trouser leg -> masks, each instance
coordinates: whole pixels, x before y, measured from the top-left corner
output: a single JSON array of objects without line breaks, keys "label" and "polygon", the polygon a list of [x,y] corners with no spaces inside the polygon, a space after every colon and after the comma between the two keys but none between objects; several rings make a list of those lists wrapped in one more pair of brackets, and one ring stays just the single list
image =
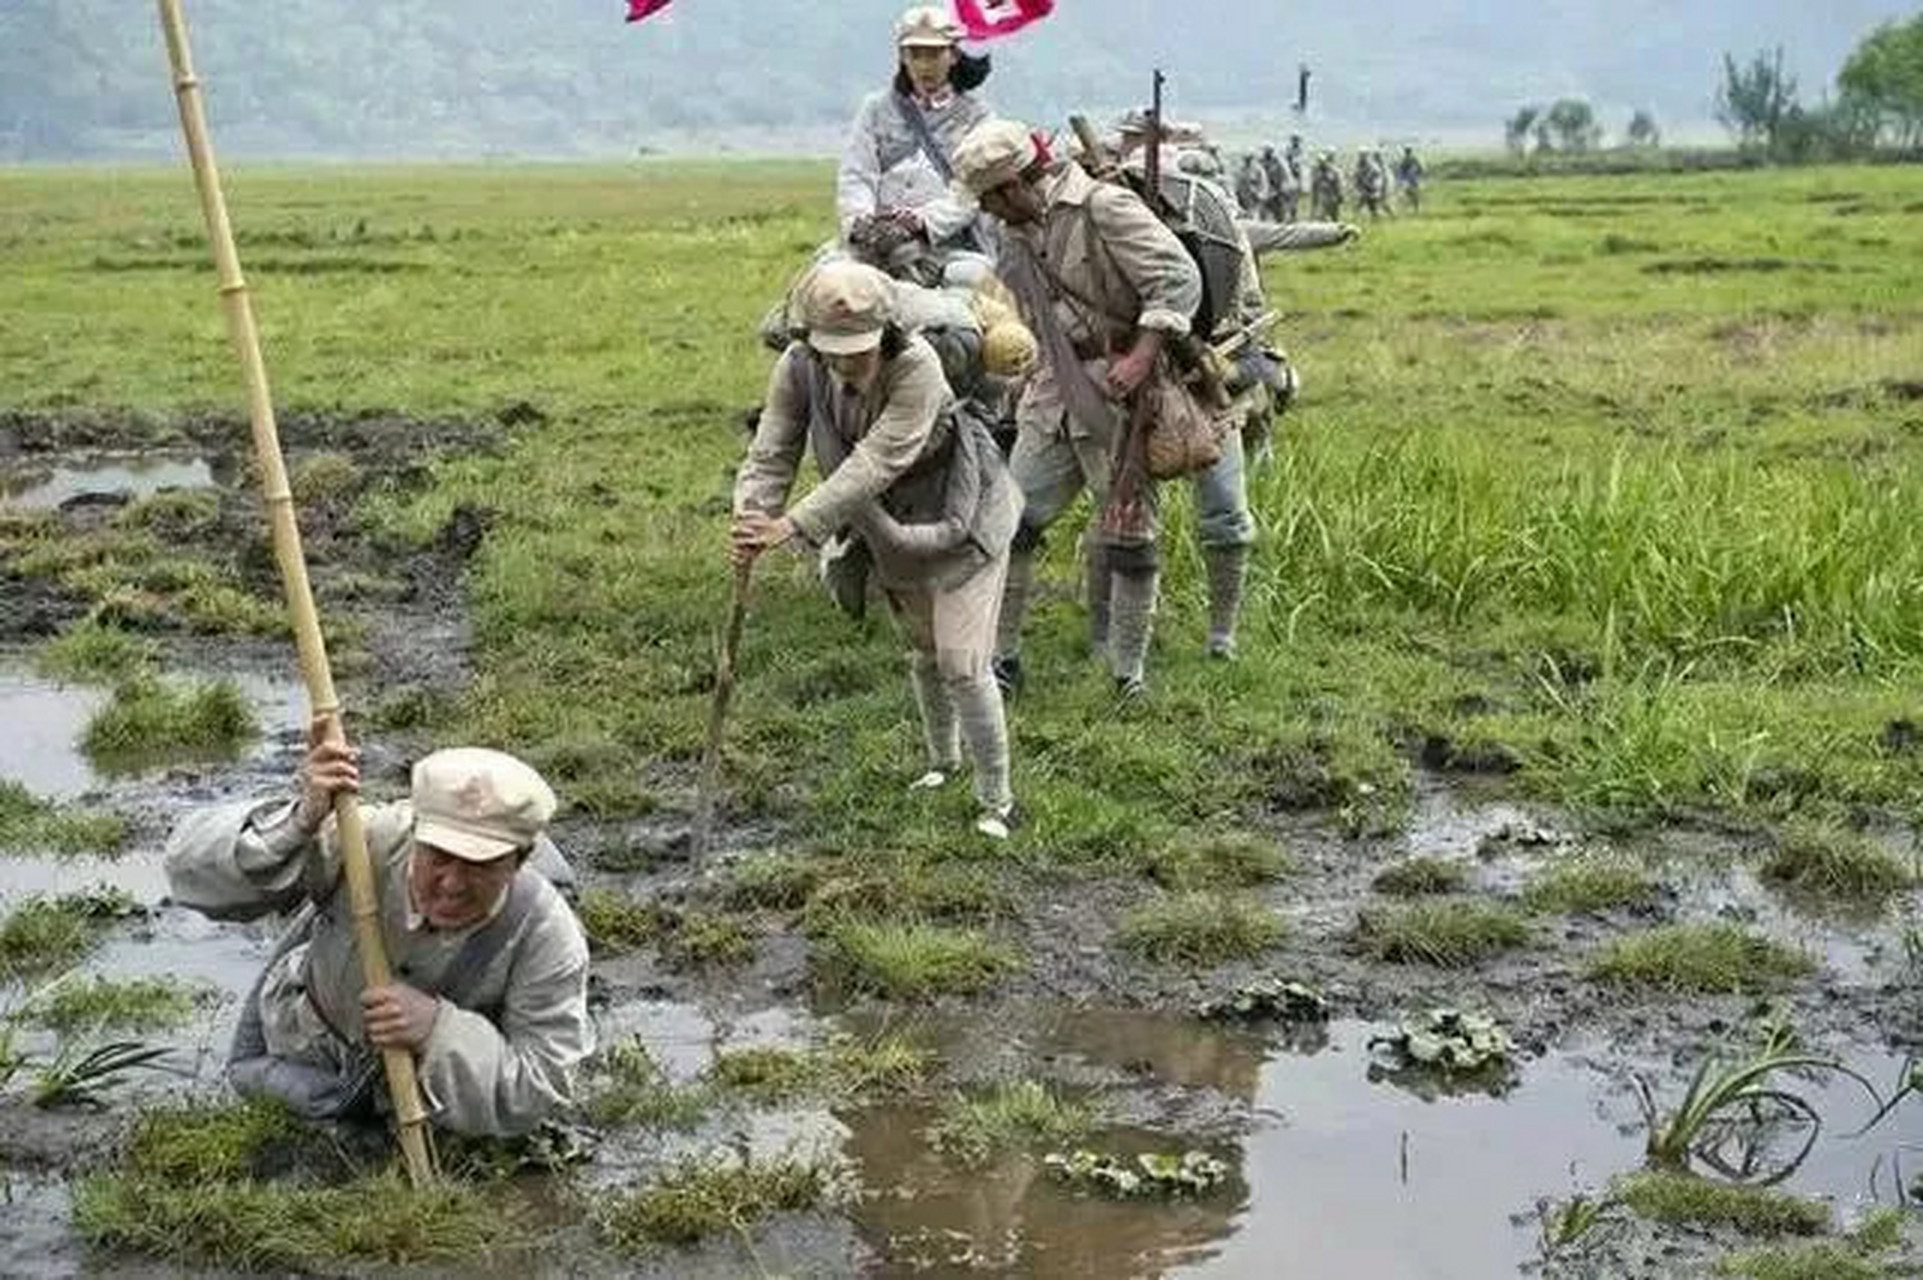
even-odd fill
[{"label": "trouser leg", "polygon": [[1138,685],[1145,680],[1146,658],[1150,642],[1160,574],[1156,569],[1131,566],[1111,574],[1109,657],[1111,675],[1124,686]]},{"label": "trouser leg", "polygon": [[1255,536],[1255,521],[1248,502],[1243,447],[1239,433],[1230,433],[1225,440],[1222,458],[1208,470],[1197,475],[1193,481],[1199,540],[1205,561],[1209,593],[1209,653],[1223,658],[1233,654],[1250,546]]},{"label": "trouser leg", "polygon": [[961,750],[961,726],[958,720],[958,710],[948,685],[941,673],[934,653],[913,652],[910,656],[911,678],[921,719],[929,768],[949,773],[959,767]]},{"label": "trouser leg", "polygon": [[985,810],[1000,813],[1011,803],[1009,747],[1002,693],[990,669],[996,630],[994,612],[998,601],[1004,599],[1004,578],[1010,568],[1008,559],[993,561],[957,588],[933,593],[932,616],[936,664],[948,704],[954,708],[960,742],[965,745],[973,768],[975,796]]},{"label": "trouser leg", "polygon": [[1046,529],[1080,492],[1083,480],[1075,449],[1058,429],[1025,425],[1019,433],[1009,460],[1010,473],[1023,496],[1023,513],[1012,547],[1000,609],[995,648],[998,655],[1011,658],[1019,655],[1022,631],[1034,590],[1034,557]]},{"label": "trouser leg", "polygon": [[1088,612],[1090,644],[1093,651],[1099,654],[1106,649],[1110,626],[1110,574],[1108,557],[1098,529],[1092,526],[1084,533],[1083,544],[1085,569],[1084,580],[1085,601]]}]

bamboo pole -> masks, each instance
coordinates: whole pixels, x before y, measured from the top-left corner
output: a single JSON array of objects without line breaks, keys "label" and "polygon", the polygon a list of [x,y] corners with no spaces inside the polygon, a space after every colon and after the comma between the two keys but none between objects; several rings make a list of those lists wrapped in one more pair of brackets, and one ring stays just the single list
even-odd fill
[{"label": "bamboo pole", "polygon": [[[264,501],[313,717],[326,719],[330,739],[344,744],[340,710],[304,558],[249,292],[242,273],[215,161],[180,0],[158,0],[172,68],[176,96],[218,274],[219,291],[229,333],[242,364]],[[382,934],[378,892],[357,797],[343,792],[334,797],[334,812],[364,980],[367,987],[386,986],[392,981]],[[402,1048],[382,1051],[403,1159],[412,1185],[425,1186],[434,1180],[435,1168],[413,1056]]]},{"label": "bamboo pole", "polygon": [[718,643],[716,675],[705,748],[697,784],[696,813],[691,843],[693,857],[698,860],[706,855],[711,838],[716,792],[719,786],[725,724],[734,686],[734,669],[746,618],[752,569],[750,562],[735,566],[730,611]]}]

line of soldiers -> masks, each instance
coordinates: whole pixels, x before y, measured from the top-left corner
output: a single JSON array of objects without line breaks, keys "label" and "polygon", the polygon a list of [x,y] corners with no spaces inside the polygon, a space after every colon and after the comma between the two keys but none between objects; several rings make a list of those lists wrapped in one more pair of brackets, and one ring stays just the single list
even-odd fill
[{"label": "line of soldiers", "polygon": [[1404,147],[1392,170],[1380,147],[1360,148],[1346,185],[1335,151],[1324,149],[1306,169],[1302,136],[1293,134],[1279,156],[1273,147],[1264,147],[1259,154],[1244,154],[1237,163],[1235,192],[1245,216],[1285,225],[1298,220],[1302,194],[1308,193],[1312,220],[1339,222],[1348,190],[1352,190],[1358,205],[1374,219],[1393,213],[1391,194],[1392,184],[1406,212],[1419,213],[1424,167],[1411,146]]},{"label": "line of soldiers", "polygon": [[[1148,112],[1130,112],[1108,144],[1084,138],[1080,154],[1019,122],[997,118],[979,94],[987,66],[959,49],[960,29],[936,6],[917,6],[898,21],[895,82],[863,102],[844,154],[836,187],[842,235],[821,250],[762,328],[779,357],[735,490],[731,555],[738,566],[796,540],[817,549],[824,581],[847,608],[860,609],[874,580],[903,632],[927,756],[912,788],[937,791],[970,766],[980,834],[1004,840],[1021,818],[1011,788],[1005,700],[1024,686],[1023,637],[1041,544],[1085,492],[1091,511],[1079,536],[1090,648],[1124,699],[1143,696],[1161,575],[1158,477],[1189,476],[1209,586],[1208,654],[1232,658],[1256,522],[1247,498],[1247,455],[1267,451],[1269,420],[1297,391],[1293,368],[1265,339],[1269,321],[1250,228],[1271,248],[1311,249],[1354,239],[1352,226],[1299,224],[1285,228],[1242,218],[1207,140],[1164,124],[1159,190],[1150,190],[1143,158],[1152,135]],[[821,484],[791,503],[803,454],[813,453]],[[1193,463],[1158,463],[1173,439],[1197,440]]]}]

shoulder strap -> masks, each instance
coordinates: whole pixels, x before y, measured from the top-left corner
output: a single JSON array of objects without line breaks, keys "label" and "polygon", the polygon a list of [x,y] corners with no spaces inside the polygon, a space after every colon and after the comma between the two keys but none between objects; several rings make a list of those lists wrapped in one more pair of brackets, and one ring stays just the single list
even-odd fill
[{"label": "shoulder strap", "polygon": [[511,883],[506,901],[498,914],[469,937],[441,975],[435,993],[462,1007],[472,1007],[472,989],[495,959],[513,939],[532,911],[540,886],[540,874],[524,866]]},{"label": "shoulder strap", "polygon": [[914,135],[922,151],[944,183],[952,183],[954,179],[952,167],[937,143],[922,111],[912,97],[896,91],[893,96],[898,110]]}]

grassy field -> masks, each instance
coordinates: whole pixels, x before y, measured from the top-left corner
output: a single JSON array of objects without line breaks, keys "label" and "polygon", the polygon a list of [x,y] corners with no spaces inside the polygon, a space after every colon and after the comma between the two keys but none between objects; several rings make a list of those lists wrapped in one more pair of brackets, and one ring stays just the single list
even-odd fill
[{"label": "grassy field", "polygon": [[[912,1005],[940,992],[991,992],[1037,960],[1010,926],[1066,876],[1126,886],[1104,947],[1168,978],[1145,1003],[1241,955],[1329,948],[1328,921],[1285,922],[1292,862],[1276,820],[1308,811],[1353,836],[1398,830],[1425,770],[1503,774],[1509,791],[1625,832],[1704,814],[1779,844],[1780,881],[1897,891],[1910,877],[1849,856],[1855,828],[1913,825],[1923,786],[1923,171],[1881,167],[1439,183],[1424,216],[1368,228],[1359,246],[1264,264],[1306,392],[1252,488],[1262,527],[1240,661],[1206,660],[1201,576],[1186,492],[1173,493],[1171,571],[1146,705],[1118,707],[1083,643],[1071,537],[1051,541],[1015,730],[1015,786],[1033,819],[1004,854],[972,836],[966,797],[910,798],[920,750],[897,641],[882,618],[857,629],[831,610],[803,560],[777,555],[760,570],[729,745],[727,817],[784,845],[742,865],[695,909],[658,909],[597,888],[600,954],[653,945],[680,967],[736,964],[770,928],[799,932],[825,984]],[[758,402],[769,365],[754,323],[831,225],[825,166],[645,164],[629,168],[240,169],[228,189],[282,411],[506,422],[505,448],[432,460],[426,484],[373,487],[357,514],[367,538],[428,549],[462,508],[489,515],[466,585],[475,643],[470,687],[409,714],[438,738],[503,744],[544,767],[585,831],[689,805],[711,679],[711,636],[726,603],[725,521],[742,411]],[[130,413],[157,423],[242,403],[185,172],[0,171],[0,427]],[[1557,945],[1513,912],[1448,898],[1367,912],[1351,942],[1369,964],[1450,968]],[[1532,887],[1531,910],[1603,912],[1654,892],[1641,866],[1596,859]],[[1615,950],[1617,983],[1718,992],[1728,984],[1636,965]],[[366,611],[367,601],[322,598],[323,612]]]},{"label": "grassy field", "polygon": [[[1038,817],[1026,848],[1069,856],[1151,845],[1174,824],[1230,820],[1289,773],[1367,811],[1393,812],[1409,745],[1435,735],[1518,763],[1521,786],[1573,803],[1636,813],[1694,804],[1775,811],[1855,803],[1912,806],[1923,772],[1884,730],[1910,714],[1923,634],[1923,537],[1916,532],[1923,397],[1923,184],[1912,170],[1881,168],[1444,185],[1424,219],[1380,227],[1356,249],[1266,264],[1308,391],[1255,495],[1263,520],[1246,659],[1231,671],[1202,663],[1196,558],[1181,514],[1151,711],[1115,716],[1065,607],[1040,611],[1035,687],[1016,715],[1018,787]],[[502,456],[445,463],[427,495],[372,512],[382,525],[424,538],[462,501],[497,515],[473,585],[481,677],[449,731],[551,751],[569,782],[619,798],[639,759],[685,759],[696,751],[710,628],[724,597],[723,511],[739,411],[757,400],[767,366],[752,323],[828,224],[825,172],[810,166],[684,165],[625,169],[245,170],[229,186],[283,407],[479,416],[527,400],[549,417]],[[0,175],[0,243],[11,301],[0,321],[0,407],[30,410],[227,407],[239,400],[185,175],[15,172]],[[939,842],[957,822],[888,801],[914,760],[908,709],[883,627],[856,638],[812,594],[798,562],[767,573],[748,649],[737,767],[747,808],[792,799],[854,842]],[[1073,570],[1064,544],[1049,566],[1064,581]]]}]

